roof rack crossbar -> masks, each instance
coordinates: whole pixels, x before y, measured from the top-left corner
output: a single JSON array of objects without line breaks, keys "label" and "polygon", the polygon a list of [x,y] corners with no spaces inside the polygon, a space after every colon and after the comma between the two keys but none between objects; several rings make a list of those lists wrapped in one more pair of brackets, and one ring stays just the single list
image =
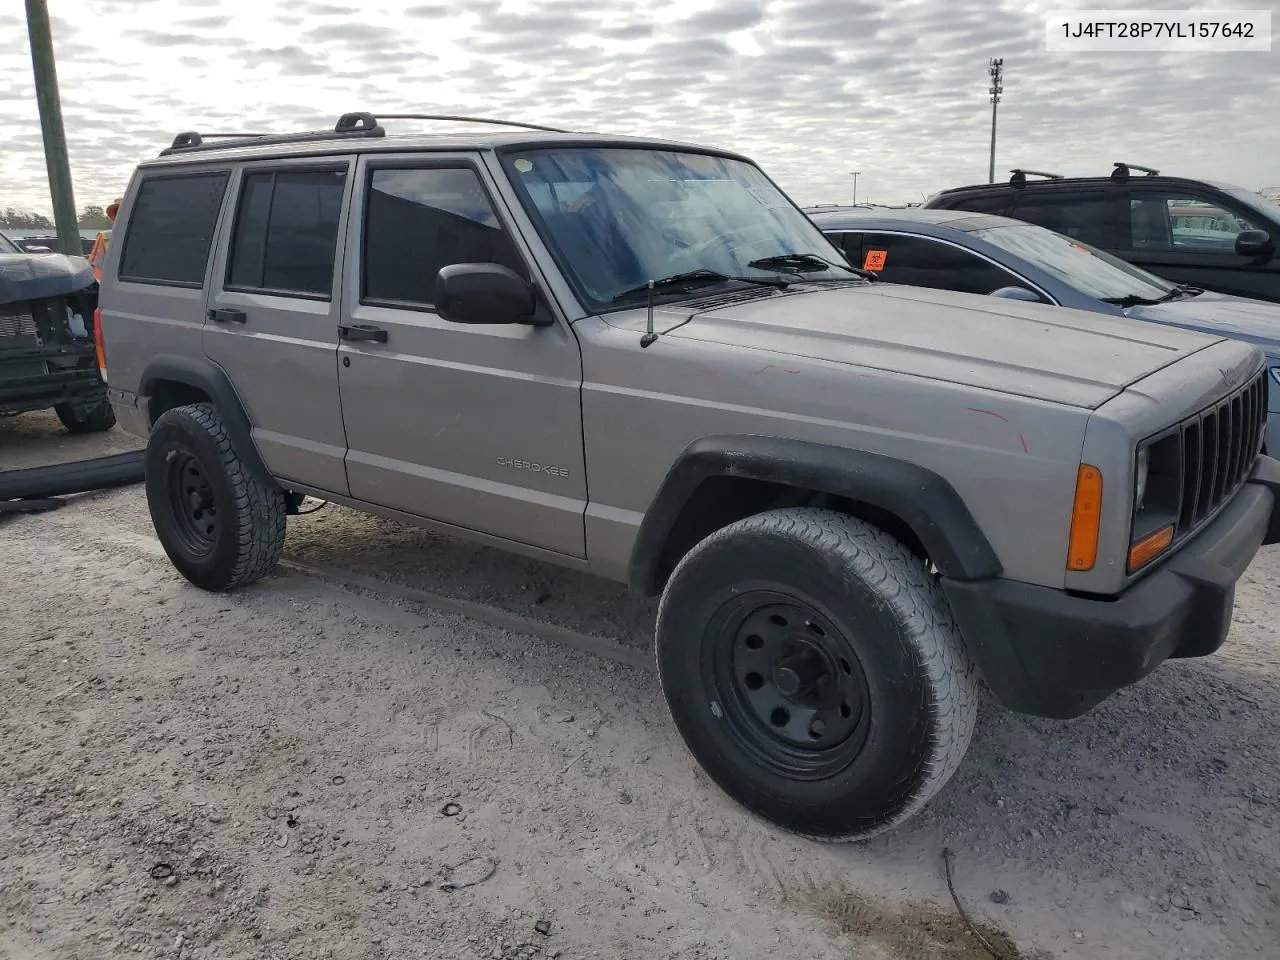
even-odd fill
[{"label": "roof rack crossbar", "polygon": [[1011,173],[1010,184],[1017,186],[1025,184],[1028,175],[1040,176],[1049,179],[1063,179],[1063,175],[1050,172],[1033,170],[1025,168],[1012,168]]},{"label": "roof rack crossbar", "polygon": [[[378,115],[377,120],[432,120],[456,122],[495,124],[541,131],[560,133],[569,132],[560,128],[528,123],[498,119],[469,116],[436,114],[397,114],[386,113]],[[343,119],[355,115],[347,114]],[[370,113],[361,116],[372,116]]]},{"label": "roof rack crossbar", "polygon": [[1122,182],[1128,179],[1131,170],[1136,170],[1141,171],[1147,176],[1156,176],[1160,172],[1156,169],[1136,164],[1116,161],[1118,162],[1113,162],[1113,170],[1110,177],[1115,181]]},{"label": "roof rack crossbar", "polygon": [[[160,156],[197,151],[228,149],[249,144],[260,145],[296,143],[327,140],[358,138],[373,138],[385,136],[385,131],[370,114],[345,114],[331,130],[321,130],[273,134],[250,133],[238,134],[203,134],[193,131],[181,133],[175,137],[171,146],[161,151]],[[216,138],[224,142],[210,143],[205,141]]]}]

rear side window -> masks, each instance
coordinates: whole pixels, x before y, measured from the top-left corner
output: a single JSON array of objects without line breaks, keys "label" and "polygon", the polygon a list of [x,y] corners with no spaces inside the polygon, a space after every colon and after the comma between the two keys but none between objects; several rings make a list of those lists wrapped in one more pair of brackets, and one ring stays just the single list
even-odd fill
[{"label": "rear side window", "polygon": [[892,283],[978,294],[988,294],[1001,287],[1020,283],[1014,275],[971,252],[930,238],[898,234],[864,233],[862,237],[863,259],[859,266],[878,274],[882,280]]},{"label": "rear side window", "polygon": [[208,258],[229,174],[219,172],[195,175],[147,177],[141,184],[130,215],[118,272],[120,280],[199,287],[203,284]]},{"label": "rear side window", "polygon": [[1115,249],[1107,222],[1107,202],[1104,192],[1095,192],[1069,194],[1056,192],[1019,196],[1008,216],[1032,223],[1103,249]]},{"label": "rear side window", "polygon": [[970,212],[1003,215],[1009,206],[1010,198],[1007,192],[989,193],[964,195],[954,198],[948,198],[941,204],[944,208],[961,210]]},{"label": "rear side window", "polygon": [[482,262],[502,264],[527,279],[529,275],[511,239],[499,221],[477,174],[469,167],[373,169],[368,192],[364,232],[363,299],[367,301],[432,305],[436,278],[441,268],[453,263]]},{"label": "rear side window", "polygon": [[335,267],[335,254],[347,169],[334,169],[250,172],[244,175],[228,267],[226,287],[230,289],[328,298],[331,294]]}]

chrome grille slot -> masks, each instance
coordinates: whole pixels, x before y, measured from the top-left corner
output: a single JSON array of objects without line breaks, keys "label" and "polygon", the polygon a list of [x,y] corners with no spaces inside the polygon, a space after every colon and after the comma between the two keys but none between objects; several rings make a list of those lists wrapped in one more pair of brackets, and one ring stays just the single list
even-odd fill
[{"label": "chrome grille slot", "polygon": [[1195,415],[1181,425],[1182,458],[1182,490],[1178,514],[1177,539],[1193,533],[1237,492],[1244,483],[1261,448],[1265,423],[1266,391],[1265,371],[1239,390]]}]

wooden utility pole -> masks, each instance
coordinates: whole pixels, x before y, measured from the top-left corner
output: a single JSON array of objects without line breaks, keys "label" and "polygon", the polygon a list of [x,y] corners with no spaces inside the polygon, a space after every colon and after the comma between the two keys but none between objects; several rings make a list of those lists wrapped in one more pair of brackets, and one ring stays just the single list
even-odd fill
[{"label": "wooden utility pole", "polygon": [[60,252],[70,255],[84,255],[79,232],[66,142],[61,109],[47,0],[26,0],[27,20],[35,82],[50,189]]}]

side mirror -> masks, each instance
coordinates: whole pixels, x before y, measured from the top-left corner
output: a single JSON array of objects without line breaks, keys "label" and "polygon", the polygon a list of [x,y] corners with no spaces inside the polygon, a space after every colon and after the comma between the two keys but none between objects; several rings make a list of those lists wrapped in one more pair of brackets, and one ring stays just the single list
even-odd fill
[{"label": "side mirror", "polygon": [[1235,251],[1238,256],[1253,258],[1269,254],[1274,251],[1274,244],[1270,235],[1262,230],[1245,230],[1238,234],[1235,241]]},{"label": "side mirror", "polygon": [[457,323],[486,324],[535,323],[536,295],[533,285],[507,267],[494,263],[461,263],[447,265],[439,271],[435,284],[433,300],[438,314],[446,320]]},{"label": "side mirror", "polygon": [[1040,296],[1027,288],[1015,285],[1008,285],[989,292],[989,296],[998,297],[1007,299],[1031,302],[1041,302]]}]

